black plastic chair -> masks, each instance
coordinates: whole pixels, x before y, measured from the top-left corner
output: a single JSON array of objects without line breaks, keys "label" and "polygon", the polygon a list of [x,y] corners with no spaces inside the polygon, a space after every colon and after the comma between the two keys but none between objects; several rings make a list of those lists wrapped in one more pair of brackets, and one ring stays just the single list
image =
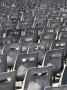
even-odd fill
[{"label": "black plastic chair", "polygon": [[53,40],[51,41],[55,40],[56,35],[54,34],[56,33],[50,33],[52,32],[48,33],[43,33],[41,36],[40,40],[41,42],[44,41]]},{"label": "black plastic chair", "polygon": [[64,57],[66,57],[67,53],[67,44],[66,40],[56,40],[52,43],[51,48],[52,49],[64,49]]},{"label": "black plastic chair", "polygon": [[7,30],[6,35],[6,37],[17,36],[21,37],[21,30],[17,29],[10,29],[12,30]]},{"label": "black plastic chair", "polygon": [[20,39],[20,37],[18,36],[13,36],[11,37],[12,39],[12,43],[19,43]]},{"label": "black plastic chair", "polygon": [[36,28],[30,28],[26,29],[25,35],[26,34],[31,34],[35,36],[37,40],[38,38],[38,32]]},{"label": "black plastic chair", "polygon": [[44,33],[52,33],[57,34],[58,30],[58,27],[47,27],[45,28],[44,29]]},{"label": "black plastic chair", "polygon": [[28,69],[28,72],[26,74],[23,85],[23,90],[44,90],[45,87],[53,85],[52,84],[52,70],[53,70],[52,66],[47,66],[47,67],[33,68]]},{"label": "black plastic chair", "polygon": [[11,71],[13,72],[6,72],[0,73],[0,90],[15,90],[15,86],[16,76],[16,71]]},{"label": "black plastic chair", "polygon": [[22,44],[20,43],[13,43],[5,45],[3,52],[5,54],[7,54],[7,66],[9,67],[13,66],[12,67],[14,66],[15,59],[16,61],[17,55],[21,52],[21,48]]},{"label": "black plastic chair", "polygon": [[37,28],[38,34],[38,39],[40,39],[41,34],[42,36],[43,28]]},{"label": "black plastic chair", "polygon": [[62,40],[67,39],[67,31],[64,31],[59,34],[59,39]]},{"label": "black plastic chair", "polygon": [[17,70],[17,80],[23,80],[26,73],[27,72],[28,68],[33,67],[37,67],[38,65],[38,54],[36,53],[26,54],[20,53],[18,56],[14,65],[14,69]]},{"label": "black plastic chair", "polygon": [[20,52],[24,53],[28,53],[29,49],[31,45],[31,43],[23,43],[22,46],[22,51]]},{"label": "black plastic chair", "polygon": [[0,55],[0,73],[8,71],[7,70],[7,55]]},{"label": "black plastic chair", "polygon": [[37,41],[37,36],[36,36],[33,34],[28,34],[24,36],[23,35],[20,39],[20,42],[25,43],[36,43]]},{"label": "black plastic chair", "polygon": [[46,21],[42,20],[36,20],[34,26],[36,28],[44,28],[45,24],[46,26]]},{"label": "black plastic chair", "polygon": [[47,43],[43,42],[42,43],[38,43],[32,44],[31,45],[29,49],[29,52],[27,53],[37,52],[38,54],[38,60],[39,64],[42,64],[43,58],[44,60],[44,55],[46,51],[47,47],[46,49],[47,45]]},{"label": "black plastic chair", "polygon": [[4,45],[12,43],[12,38],[1,38],[0,41],[0,55],[3,54]]},{"label": "black plastic chair", "polygon": [[67,74],[67,64],[64,69],[60,78],[60,84],[63,85],[67,85],[67,76],[66,78]]},{"label": "black plastic chair", "polygon": [[45,58],[43,62],[44,65],[48,65],[50,62],[53,66],[53,75],[55,75],[63,70],[63,63],[64,57],[63,58],[64,54],[64,53],[63,49],[56,49],[52,50],[48,50],[45,55]]},{"label": "black plastic chair", "polygon": [[60,21],[55,20],[51,20],[49,23],[49,27],[60,27],[61,25],[61,21],[59,20]]}]

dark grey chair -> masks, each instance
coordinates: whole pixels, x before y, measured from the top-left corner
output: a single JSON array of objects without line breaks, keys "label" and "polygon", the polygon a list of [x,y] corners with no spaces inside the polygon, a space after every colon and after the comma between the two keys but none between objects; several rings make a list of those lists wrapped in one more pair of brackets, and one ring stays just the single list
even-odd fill
[{"label": "dark grey chair", "polygon": [[67,65],[66,65],[60,78],[60,84],[63,85],[67,85]]},{"label": "dark grey chair", "polygon": [[20,42],[25,43],[36,43],[37,41],[37,36],[36,38],[35,34],[29,34],[25,35],[20,38]]},{"label": "dark grey chair", "polygon": [[4,55],[0,55],[0,72],[6,72],[7,70],[7,55],[6,54]]},{"label": "dark grey chair", "polygon": [[20,52],[24,53],[28,53],[30,47],[32,43],[23,43],[22,46],[22,51]]},{"label": "dark grey chair", "polygon": [[66,40],[56,40],[52,43],[51,48],[52,49],[64,49],[64,57],[66,57],[67,53],[67,44]]},{"label": "dark grey chair", "polygon": [[21,37],[21,30],[17,29],[10,29],[12,30],[7,30],[6,35],[6,37],[17,36]]},{"label": "dark grey chair", "polygon": [[53,65],[53,75],[54,75],[62,71],[63,69],[63,62],[64,58],[63,57],[64,53],[63,49],[56,49],[52,50],[48,50],[45,55],[44,63],[42,64],[47,65],[50,63]]},{"label": "dark grey chair", "polygon": [[0,43],[0,55],[3,54],[3,49],[5,44],[9,44],[12,43],[12,38],[1,38]]},{"label": "dark grey chair", "polygon": [[37,67],[38,65],[38,54],[36,53],[26,54],[20,53],[18,56],[14,65],[14,69],[17,70],[17,80],[23,80],[26,73],[27,72],[28,68],[33,67]]},{"label": "dark grey chair", "polygon": [[23,85],[23,90],[44,90],[45,87],[53,85],[52,84],[52,71],[53,69],[51,65],[49,66],[37,68],[36,67],[28,69],[28,72],[26,74]]},{"label": "dark grey chair", "polygon": [[60,38],[60,40],[62,40],[67,39],[67,31],[64,31],[59,34]]},{"label": "dark grey chair", "polygon": [[5,45],[3,52],[5,54],[7,54],[7,66],[9,67],[13,66],[12,67],[14,66],[15,59],[16,61],[17,55],[21,52],[21,48],[22,44],[20,43],[13,43]]},{"label": "dark grey chair", "polygon": [[26,34],[30,34],[34,35],[34,36],[37,42],[38,38],[38,30],[35,28],[30,28],[26,29],[26,30],[25,34],[28,35]]},{"label": "dark grey chair", "polygon": [[13,72],[6,72],[0,73],[0,90],[15,90],[15,86],[16,76],[16,71],[11,71]]},{"label": "dark grey chair", "polygon": [[47,43],[43,42],[41,43],[36,43],[31,45],[29,49],[29,52],[27,53],[36,52],[38,53],[38,63],[41,64],[42,64],[43,58],[44,60],[44,55],[46,51]]},{"label": "dark grey chair", "polygon": [[49,32],[51,33],[43,33],[41,36],[40,40],[41,42],[44,41],[53,40],[51,41],[55,40],[55,33]]}]

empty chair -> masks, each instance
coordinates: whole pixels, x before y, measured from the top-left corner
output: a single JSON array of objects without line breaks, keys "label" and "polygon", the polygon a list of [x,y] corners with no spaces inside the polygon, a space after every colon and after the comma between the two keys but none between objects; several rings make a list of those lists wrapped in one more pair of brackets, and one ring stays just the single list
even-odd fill
[{"label": "empty chair", "polygon": [[49,27],[60,27],[61,26],[61,22],[56,20],[51,20],[49,24]]},{"label": "empty chair", "polygon": [[55,34],[59,31],[58,30],[57,27],[47,27],[45,28],[44,29],[44,33],[51,33],[51,32]]},{"label": "empty chair", "polygon": [[59,0],[54,1],[56,0],[53,0],[53,4],[59,4],[64,5],[65,3],[65,1],[61,0],[57,1]]},{"label": "empty chair", "polygon": [[46,5],[52,4],[52,0],[46,1],[48,0],[43,1],[45,0],[40,1],[40,3],[41,3],[48,4]]},{"label": "empty chair", "polygon": [[12,43],[19,43],[20,39],[20,37],[18,36],[13,36],[11,37],[12,39]]},{"label": "empty chair", "polygon": [[28,53],[29,49],[31,45],[31,43],[29,44],[27,43],[23,43],[21,49],[22,47],[22,51],[20,52],[24,53]]},{"label": "empty chair", "polygon": [[36,20],[35,23],[34,27],[37,28],[44,28],[45,24],[45,21],[43,20]]},{"label": "empty chair", "polygon": [[18,24],[18,28],[21,29],[31,28],[33,26],[31,24],[33,23],[29,23],[28,21],[28,23],[23,21],[19,21]]},{"label": "empty chair", "polygon": [[66,57],[67,53],[67,44],[66,40],[56,40],[52,43],[51,48],[52,49],[64,49],[64,57]]},{"label": "empty chair", "polygon": [[34,35],[34,38],[35,36],[37,40],[38,38],[38,32],[36,28],[30,28],[26,29],[25,35],[26,34],[30,34]]},{"label": "empty chair", "polygon": [[8,67],[13,66],[14,66],[14,63],[17,57],[17,56],[21,51],[21,45],[23,44],[17,43],[13,43],[5,45],[3,52],[5,54],[7,54],[7,65]]},{"label": "empty chair", "polygon": [[41,36],[40,40],[41,42],[44,41],[53,40],[51,41],[55,40],[55,33],[43,33]]},{"label": "empty chair", "polygon": [[38,33],[38,37],[40,40],[40,37],[43,31],[43,28],[37,28]]},{"label": "empty chair", "polygon": [[15,90],[15,86],[16,76],[16,71],[11,71],[13,72],[6,72],[0,73],[0,90]]},{"label": "empty chair", "polygon": [[7,70],[7,55],[6,54],[4,55],[0,55],[0,73],[8,71]]},{"label": "empty chair", "polygon": [[39,43],[31,44],[30,49],[29,47],[29,52],[27,53],[37,52],[38,54],[38,63],[41,64],[42,64],[43,58],[44,60],[44,55],[46,51],[47,43],[43,42],[44,43]]},{"label": "empty chair", "polygon": [[27,72],[28,68],[33,67],[37,67],[38,65],[38,54],[36,53],[26,54],[20,53],[18,56],[14,65],[14,69],[17,70],[17,80],[23,80],[26,73]]},{"label": "empty chair", "polygon": [[60,84],[63,85],[67,85],[67,64],[64,69],[60,78]]},{"label": "empty chair", "polygon": [[55,75],[60,72],[62,71],[63,67],[63,60],[64,60],[63,56],[64,54],[63,49],[55,49],[53,50],[48,50],[45,55],[44,62],[43,60],[43,65],[48,65],[50,62],[53,66],[53,75]]},{"label": "empty chair", "polygon": [[67,18],[66,16],[63,20],[63,26],[67,26]]},{"label": "empty chair", "polygon": [[26,29],[26,32],[24,33],[29,34],[36,34],[37,36],[38,32],[36,28],[30,28]]},{"label": "empty chair", "polygon": [[20,29],[21,31],[21,36],[24,36],[26,33],[26,29]]},{"label": "empty chair", "polygon": [[62,85],[64,86],[52,87],[48,87],[43,90],[67,90],[67,86],[65,85],[66,86]]},{"label": "empty chair", "polygon": [[14,27],[13,26],[10,20],[6,22],[4,22],[3,29],[4,30],[6,31],[9,30],[16,28]]},{"label": "empty chair", "polygon": [[4,45],[12,43],[12,38],[1,38],[0,43],[0,55],[4,53],[3,52]]},{"label": "empty chair", "polygon": [[59,34],[59,39],[62,40],[67,39],[67,31],[64,31]]},{"label": "empty chair", "polygon": [[17,36],[21,37],[21,30],[17,29],[10,29],[12,30],[7,30],[6,35],[6,37]]},{"label": "empty chair", "polygon": [[26,73],[23,85],[23,90],[44,90],[45,87],[53,85],[52,84],[52,70],[53,70],[52,66],[46,66],[48,67],[44,67],[36,68],[36,67],[28,69],[27,73]]},{"label": "empty chair", "polygon": [[62,32],[66,32],[67,30],[67,26],[64,26],[60,27],[59,33],[60,32],[61,33]]},{"label": "empty chair", "polygon": [[28,34],[24,36],[23,35],[20,39],[20,42],[25,43],[36,43],[37,41],[37,37],[33,34]]}]

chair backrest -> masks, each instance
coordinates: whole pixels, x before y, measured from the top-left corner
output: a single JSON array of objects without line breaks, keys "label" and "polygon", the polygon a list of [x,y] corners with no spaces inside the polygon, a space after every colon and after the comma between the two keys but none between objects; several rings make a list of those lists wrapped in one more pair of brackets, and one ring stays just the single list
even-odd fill
[{"label": "chair backrest", "polygon": [[33,67],[37,67],[38,65],[38,54],[36,53],[26,54],[20,53],[17,58],[14,66],[15,70],[17,70],[17,80],[23,80],[26,73],[28,69],[28,68]]},{"label": "chair backrest", "polygon": [[56,50],[51,50],[47,51],[45,57],[44,61],[44,65],[48,65],[50,62],[53,66],[53,74],[55,75],[57,73],[62,71],[63,67],[63,60],[64,60],[63,56],[64,54],[63,49],[54,49]]},{"label": "chair backrest", "polygon": [[7,55],[6,54],[4,55],[0,55],[0,72],[6,72],[7,70]]},{"label": "chair backrest", "polygon": [[52,66],[45,66],[47,67],[33,68],[28,69],[28,71],[25,77],[24,84],[23,83],[24,87],[23,85],[23,90],[32,90],[30,89],[35,90],[44,90],[45,87],[53,85],[52,84],[52,70],[53,70]]},{"label": "chair backrest", "polygon": [[15,86],[16,76],[16,71],[11,71],[13,72],[6,72],[0,73],[0,90],[15,90]]},{"label": "chair backrest", "polygon": [[5,54],[7,54],[7,65],[9,66],[13,66],[16,58],[17,58],[17,55],[21,52],[21,48],[22,44],[20,43],[13,43],[5,45],[3,52]]}]

